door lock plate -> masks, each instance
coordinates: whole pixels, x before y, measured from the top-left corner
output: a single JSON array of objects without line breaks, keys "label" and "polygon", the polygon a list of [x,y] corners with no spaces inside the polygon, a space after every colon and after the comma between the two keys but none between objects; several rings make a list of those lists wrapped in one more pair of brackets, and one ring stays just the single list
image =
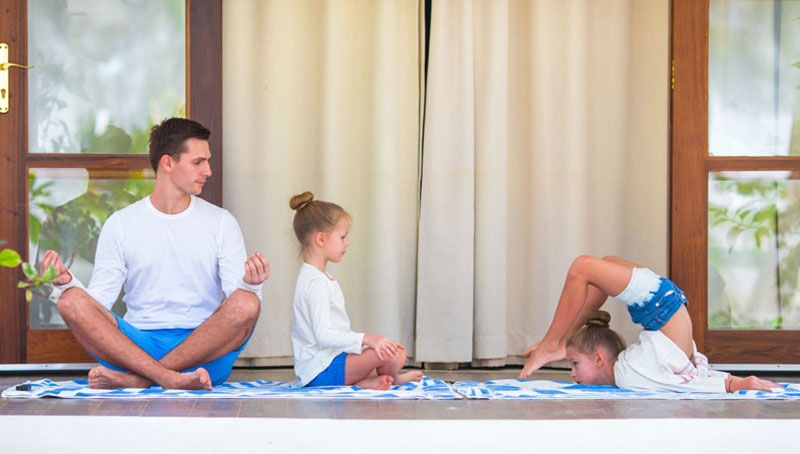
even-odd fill
[{"label": "door lock plate", "polygon": [[33,68],[33,66],[27,66],[8,62],[9,48],[6,43],[0,43],[0,115],[9,112],[9,102],[10,94],[9,90],[8,73],[11,67],[15,67],[25,69]]}]

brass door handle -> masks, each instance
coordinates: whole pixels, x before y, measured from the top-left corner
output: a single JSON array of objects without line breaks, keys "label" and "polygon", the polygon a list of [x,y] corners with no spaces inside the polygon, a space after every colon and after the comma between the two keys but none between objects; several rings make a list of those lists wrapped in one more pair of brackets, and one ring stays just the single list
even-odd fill
[{"label": "brass door handle", "polygon": [[10,96],[8,78],[8,70],[13,67],[16,67],[24,69],[29,69],[34,67],[8,62],[8,45],[5,43],[0,43],[0,114],[7,113],[9,110],[9,100]]},{"label": "brass door handle", "polygon": [[29,66],[22,65],[14,63],[10,63],[4,62],[5,63],[0,63],[0,71],[3,71],[7,70],[12,67],[17,67],[25,69],[30,69],[35,67],[33,65]]}]

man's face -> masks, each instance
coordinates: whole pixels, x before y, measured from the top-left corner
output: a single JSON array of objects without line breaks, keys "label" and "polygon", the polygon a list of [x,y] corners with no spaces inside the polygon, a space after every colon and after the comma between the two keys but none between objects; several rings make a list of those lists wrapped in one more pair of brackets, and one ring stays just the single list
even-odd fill
[{"label": "man's face", "polygon": [[201,193],[207,178],[212,174],[209,161],[211,155],[209,146],[207,141],[191,138],[186,141],[186,151],[176,156],[176,158],[168,157],[172,162],[170,176],[173,183],[178,189],[187,194],[198,195]]}]

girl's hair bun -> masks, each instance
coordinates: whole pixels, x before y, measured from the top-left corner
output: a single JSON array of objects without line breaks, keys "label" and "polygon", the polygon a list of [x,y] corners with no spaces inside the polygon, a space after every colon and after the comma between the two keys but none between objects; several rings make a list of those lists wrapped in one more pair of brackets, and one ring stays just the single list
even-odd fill
[{"label": "girl's hair bun", "polygon": [[302,193],[294,196],[290,199],[289,204],[290,208],[297,211],[301,210],[303,208],[314,199],[314,194],[310,191],[306,191]]},{"label": "girl's hair bun", "polygon": [[349,217],[346,211],[340,206],[334,203],[316,199],[315,200],[313,192],[308,191],[292,196],[289,202],[289,207],[295,211],[292,223],[294,232],[304,251],[311,245],[311,238],[317,232],[323,232],[328,233],[334,228],[343,216]]},{"label": "girl's hair bun", "polygon": [[611,316],[608,312],[600,310],[594,311],[588,315],[585,324],[586,327],[597,327],[608,328],[610,323]]},{"label": "girl's hair bun", "polygon": [[603,348],[615,359],[618,357],[619,353],[625,349],[625,343],[619,335],[609,327],[611,317],[609,313],[605,311],[592,311],[587,317],[584,326],[575,333],[567,340],[566,347],[571,347],[584,354],[592,354],[599,348]]}]

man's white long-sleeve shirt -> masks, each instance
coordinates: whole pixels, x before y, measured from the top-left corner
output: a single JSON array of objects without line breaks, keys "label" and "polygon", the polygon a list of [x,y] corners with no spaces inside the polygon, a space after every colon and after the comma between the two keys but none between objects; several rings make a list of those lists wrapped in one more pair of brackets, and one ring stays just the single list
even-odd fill
[{"label": "man's white long-sleeve shirt", "polygon": [[297,386],[305,386],[330,365],[335,356],[343,352],[352,353],[361,353],[364,334],[353,332],[345,309],[345,302],[341,289],[336,281],[310,264],[304,263],[298,275],[294,297],[292,326],[291,333],[295,373],[297,377]]},{"label": "man's white long-sleeve shirt", "polygon": [[[124,301],[128,307],[124,319],[139,329],[195,328],[212,315],[222,301],[223,293],[229,297],[238,288],[254,292],[261,300],[261,285],[253,286],[243,281],[246,252],[241,231],[234,217],[226,210],[193,196],[186,210],[176,214],[166,214],[156,209],[148,196],[109,216],[98,239],[92,278],[86,291],[103,306],[110,309],[124,286]],[[71,282],[58,288],[64,289],[74,286],[83,287],[74,276]]]}]

